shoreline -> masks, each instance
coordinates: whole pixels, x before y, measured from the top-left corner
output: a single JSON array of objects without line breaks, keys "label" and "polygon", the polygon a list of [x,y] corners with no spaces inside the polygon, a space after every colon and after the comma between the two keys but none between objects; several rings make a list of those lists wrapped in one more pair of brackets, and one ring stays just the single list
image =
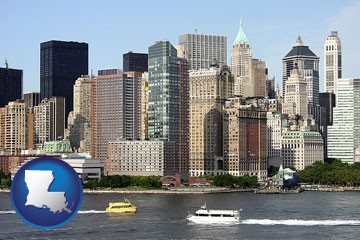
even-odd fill
[{"label": "shoreline", "polygon": [[[172,189],[168,190],[163,189],[145,190],[96,190],[84,189],[82,194],[112,194],[116,193],[121,194],[211,194],[222,193],[245,192],[251,192],[255,193],[256,189],[240,189],[218,188],[178,188],[176,189]],[[360,187],[343,187],[339,189],[338,187],[332,187],[334,188],[303,189],[304,193],[306,191],[330,192],[337,192],[356,191],[360,191]],[[6,193],[10,193],[10,189],[0,189],[0,193],[2,192]]]}]

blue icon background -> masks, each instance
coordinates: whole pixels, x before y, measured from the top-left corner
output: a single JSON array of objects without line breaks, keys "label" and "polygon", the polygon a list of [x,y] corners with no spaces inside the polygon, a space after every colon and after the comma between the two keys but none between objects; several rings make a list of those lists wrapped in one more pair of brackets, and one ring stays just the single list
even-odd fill
[{"label": "blue icon background", "polygon": [[[43,157],[41,158],[33,159],[25,164],[19,169],[14,178],[11,187],[11,199],[13,207],[17,214],[23,221],[32,226],[42,229],[53,229],[62,226],[72,220],[76,215],[81,206],[83,194],[82,184],[75,170],[67,163],[61,160],[49,157]],[[32,206],[24,206],[27,200],[28,190],[25,180],[25,170],[51,170],[53,173],[54,179],[49,188],[48,192],[65,192],[65,197],[68,202],[67,207],[72,211],[70,214],[65,211],[58,213],[54,213],[47,209],[43,209]]]}]

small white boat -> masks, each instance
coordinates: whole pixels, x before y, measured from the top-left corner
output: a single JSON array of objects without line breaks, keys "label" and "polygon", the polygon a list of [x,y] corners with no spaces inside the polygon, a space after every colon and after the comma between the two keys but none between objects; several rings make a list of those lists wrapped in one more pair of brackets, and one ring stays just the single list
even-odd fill
[{"label": "small white boat", "polygon": [[194,214],[190,214],[187,216],[187,220],[196,223],[208,224],[227,223],[239,223],[240,221],[240,211],[243,209],[237,210],[213,210],[207,209],[206,204],[203,204],[200,209],[195,212]]}]

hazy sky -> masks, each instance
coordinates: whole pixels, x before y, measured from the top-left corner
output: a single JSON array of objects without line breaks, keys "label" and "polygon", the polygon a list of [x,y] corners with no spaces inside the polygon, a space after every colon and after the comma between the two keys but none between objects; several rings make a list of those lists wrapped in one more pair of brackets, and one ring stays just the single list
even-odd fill
[{"label": "hazy sky", "polygon": [[325,39],[331,30],[337,30],[341,39],[343,52],[343,77],[360,77],[360,66],[359,62],[360,48],[357,43],[360,38],[360,1],[352,0],[328,0],[324,1],[308,0],[297,1],[281,0],[235,0],[231,1],[195,0],[143,0],[119,1],[105,0],[101,1],[71,0],[52,1],[48,0],[0,0],[0,65],[7,57],[10,68],[24,69],[24,92],[40,91],[40,43],[50,40],[57,40],[87,42],[89,46],[89,71],[96,73],[101,68],[122,68],[122,54],[131,50],[135,52],[148,52],[148,47],[158,40],[169,40],[173,45],[177,45],[179,34],[191,33],[198,29],[197,33],[223,35],[228,37],[228,64],[230,64],[230,50],[239,28],[240,19],[243,20],[245,32],[250,42],[253,57],[265,60],[270,76],[275,75],[277,83],[281,84],[282,72],[282,59],[291,49],[300,33],[304,43],[320,58],[320,91],[323,91],[323,47]]}]

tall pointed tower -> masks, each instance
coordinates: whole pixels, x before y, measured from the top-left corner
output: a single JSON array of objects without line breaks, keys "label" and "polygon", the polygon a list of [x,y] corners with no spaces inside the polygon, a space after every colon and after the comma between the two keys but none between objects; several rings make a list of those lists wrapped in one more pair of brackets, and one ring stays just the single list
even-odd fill
[{"label": "tall pointed tower", "polygon": [[241,95],[245,97],[248,96],[254,96],[255,94],[254,89],[250,86],[253,86],[252,81],[252,55],[250,45],[248,40],[245,34],[242,21],[240,21],[240,27],[238,33],[234,42],[232,46],[231,55],[231,70],[234,77],[234,91],[235,95]]},{"label": "tall pointed tower", "polygon": [[324,78],[325,92],[331,92],[337,95],[337,82],[339,78],[342,78],[342,57],[341,42],[337,31],[332,31],[330,35],[326,39],[324,47]]}]

